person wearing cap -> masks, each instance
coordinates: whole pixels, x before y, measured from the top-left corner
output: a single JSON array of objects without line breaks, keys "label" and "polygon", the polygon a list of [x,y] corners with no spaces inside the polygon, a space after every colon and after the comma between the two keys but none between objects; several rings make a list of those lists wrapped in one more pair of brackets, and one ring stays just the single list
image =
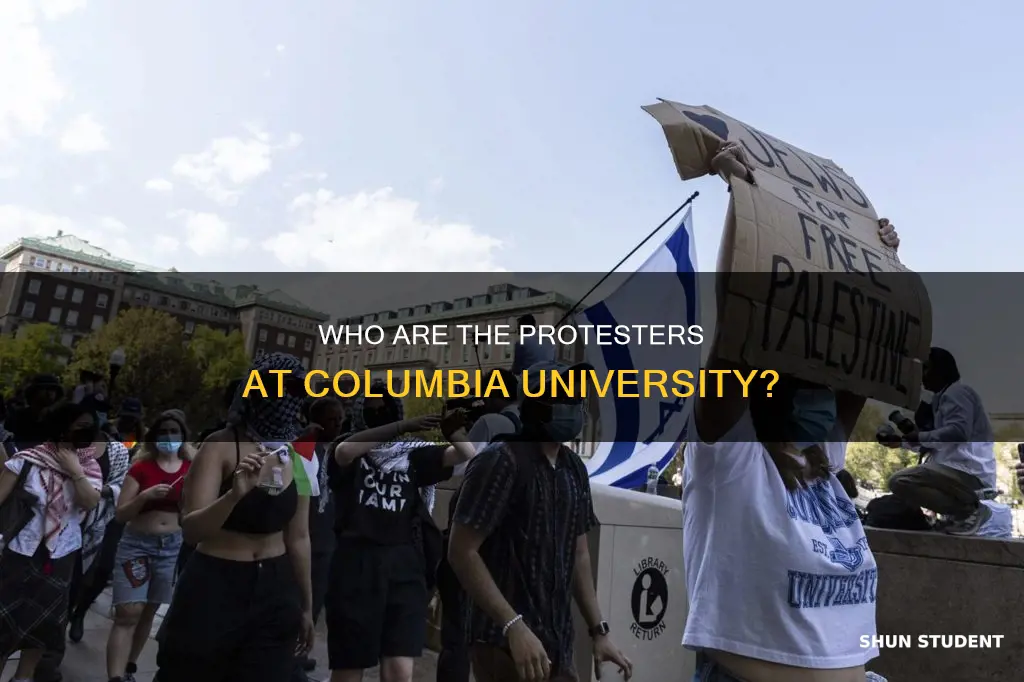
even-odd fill
[{"label": "person wearing cap", "polygon": [[116,424],[116,429],[122,442],[132,452],[144,432],[143,415],[143,407],[141,401],[136,398],[130,397],[124,399],[119,409]]},{"label": "person wearing cap", "polygon": [[612,642],[596,595],[587,535],[598,524],[593,507],[588,473],[581,457],[563,444],[576,438],[584,426],[585,410],[582,397],[554,393],[553,372],[569,379],[570,373],[593,369],[589,366],[542,362],[524,371],[525,389],[520,402],[521,433],[493,443],[470,460],[456,508],[449,543],[448,560],[472,601],[469,627],[473,673],[477,680],[500,681],[516,679],[574,681],[578,678],[573,654],[575,642],[572,603],[574,597],[592,638],[595,667],[612,661],[627,680],[632,676],[632,664]]},{"label": "person wearing cap", "polygon": [[64,389],[58,377],[50,374],[41,374],[33,377],[24,391],[26,406],[14,412],[7,421],[6,429],[13,434],[18,450],[25,450],[39,445],[48,440],[51,435],[47,433],[41,416],[44,411],[63,397]]}]

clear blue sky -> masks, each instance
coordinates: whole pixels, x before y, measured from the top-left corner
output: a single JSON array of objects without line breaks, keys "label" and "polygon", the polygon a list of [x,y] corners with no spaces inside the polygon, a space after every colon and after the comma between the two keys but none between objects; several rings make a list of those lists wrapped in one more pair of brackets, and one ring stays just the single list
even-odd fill
[{"label": "clear blue sky", "polygon": [[701,268],[712,268],[727,199],[717,179],[680,183],[658,125],[638,108],[660,97],[715,107],[805,149],[834,159],[853,176],[904,235],[903,260],[918,270],[1018,270],[1023,243],[1009,196],[1022,177],[1021,4],[986,0],[970,4],[866,2],[845,6],[810,2],[705,4],[670,2],[485,2],[190,0],[162,3],[115,0],[4,0],[0,18],[0,238],[68,228],[107,248],[144,262],[186,270],[415,269],[602,270],[612,264],[691,191],[700,189],[695,218]]}]

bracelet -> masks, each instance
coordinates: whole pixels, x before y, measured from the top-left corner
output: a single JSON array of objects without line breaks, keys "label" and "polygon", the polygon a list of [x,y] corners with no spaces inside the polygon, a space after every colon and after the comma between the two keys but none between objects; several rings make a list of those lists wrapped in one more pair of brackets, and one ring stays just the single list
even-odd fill
[{"label": "bracelet", "polygon": [[502,637],[506,637],[509,631],[514,625],[522,620],[523,616],[521,614],[516,616],[510,620],[503,626],[501,634],[502,634]]}]

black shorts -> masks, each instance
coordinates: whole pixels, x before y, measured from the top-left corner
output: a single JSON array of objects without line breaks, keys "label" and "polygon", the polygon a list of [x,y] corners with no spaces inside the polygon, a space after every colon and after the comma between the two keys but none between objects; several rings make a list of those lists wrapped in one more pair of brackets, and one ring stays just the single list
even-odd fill
[{"label": "black shorts", "polygon": [[376,667],[382,658],[401,657],[419,657],[422,653],[426,636],[427,600],[423,558],[420,551],[413,545],[390,546],[339,540],[331,567],[331,578],[326,607],[329,665],[331,670],[354,670]]},{"label": "black shorts", "polygon": [[295,649],[301,628],[302,602],[292,562],[287,555],[255,562],[232,561],[209,556],[197,551],[189,558],[176,586],[170,607],[164,621],[157,659],[159,682],[276,682],[289,679],[293,666]]}]

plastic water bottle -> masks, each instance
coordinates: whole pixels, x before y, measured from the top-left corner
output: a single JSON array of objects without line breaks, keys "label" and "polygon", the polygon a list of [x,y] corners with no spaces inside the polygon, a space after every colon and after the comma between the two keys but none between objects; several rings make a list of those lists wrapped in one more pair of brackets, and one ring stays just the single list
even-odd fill
[{"label": "plastic water bottle", "polygon": [[646,484],[646,493],[658,495],[658,481],[660,472],[657,466],[652,464],[647,471]]}]

